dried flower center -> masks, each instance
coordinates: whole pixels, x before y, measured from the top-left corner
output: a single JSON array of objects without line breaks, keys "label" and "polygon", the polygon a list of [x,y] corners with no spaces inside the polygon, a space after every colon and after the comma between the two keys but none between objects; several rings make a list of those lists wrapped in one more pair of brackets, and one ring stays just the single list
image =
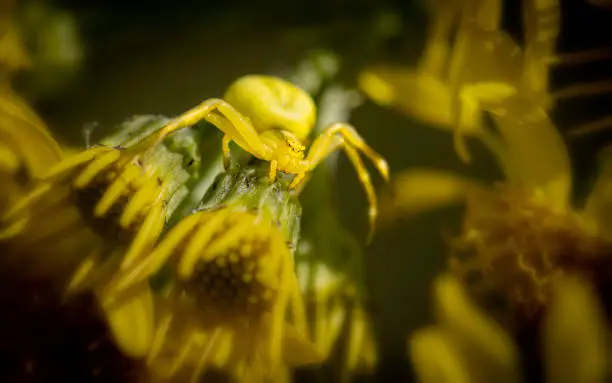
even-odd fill
[{"label": "dried flower center", "polygon": [[479,193],[469,200],[462,237],[457,241],[451,261],[451,267],[469,286],[476,299],[491,309],[494,315],[501,317],[502,321],[531,318],[540,313],[550,297],[551,283],[562,273],[569,270],[577,270],[590,273],[610,250],[604,241],[587,233],[575,215],[570,212],[562,214],[556,213],[516,192],[501,189],[499,193]]},{"label": "dried flower center", "polygon": [[210,241],[203,249],[191,279],[185,284],[185,288],[192,297],[196,297],[204,310],[209,309],[225,314],[260,314],[270,310],[280,288],[284,265],[289,254],[281,233],[269,220],[244,212],[232,212],[221,222],[215,222],[215,214],[227,214],[222,211],[202,213],[201,228],[206,226],[214,231]]}]

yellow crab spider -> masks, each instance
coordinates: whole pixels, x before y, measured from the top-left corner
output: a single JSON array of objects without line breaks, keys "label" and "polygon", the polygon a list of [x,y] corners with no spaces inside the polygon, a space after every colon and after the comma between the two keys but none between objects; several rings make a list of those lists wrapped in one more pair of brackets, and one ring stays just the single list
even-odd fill
[{"label": "yellow crab spider", "polygon": [[175,130],[194,125],[203,119],[210,122],[224,133],[222,145],[225,166],[229,166],[229,145],[232,141],[257,158],[270,162],[269,180],[274,181],[278,171],[296,175],[289,187],[294,189],[303,184],[307,175],[332,152],[342,146],[356,169],[361,183],[365,190],[370,204],[369,217],[372,230],[378,213],[375,193],[368,172],[359,155],[359,150],[369,158],[387,182],[389,175],[388,164],[382,156],[369,147],[353,126],[346,123],[335,123],[326,128],[313,142],[307,153],[304,143],[313,130],[316,114],[316,107],[313,100],[305,91],[294,85],[277,77],[260,75],[248,75],[238,79],[230,85],[222,99],[214,98],[205,101],[171,121],[158,132],[158,137],[163,137]]}]

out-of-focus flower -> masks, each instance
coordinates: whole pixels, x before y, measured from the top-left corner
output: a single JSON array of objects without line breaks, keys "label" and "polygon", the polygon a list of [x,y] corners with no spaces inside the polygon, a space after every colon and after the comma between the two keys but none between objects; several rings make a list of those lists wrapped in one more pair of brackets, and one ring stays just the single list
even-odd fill
[{"label": "out-of-focus flower", "polygon": [[30,59],[26,52],[20,33],[10,18],[8,14],[2,14],[0,11],[0,71],[1,75],[0,79],[4,87],[10,75],[17,70],[29,67],[31,63]]},{"label": "out-of-focus flower", "polygon": [[499,134],[487,133],[485,141],[493,151],[506,174],[506,182],[493,188],[455,174],[428,169],[411,170],[396,177],[394,206],[397,213],[415,214],[434,207],[467,200],[467,208],[461,238],[452,242],[451,269],[462,278],[470,281],[471,292],[477,295],[482,303],[493,298],[502,299],[506,306],[498,319],[516,324],[536,317],[549,300],[551,283],[562,274],[570,270],[588,272],[600,288],[607,279],[607,255],[610,251],[610,234],[595,205],[601,206],[608,198],[602,185],[610,182],[604,172],[589,198],[585,209],[576,209],[571,204],[571,175],[568,155],[561,137],[542,109],[516,96],[505,104],[505,112],[493,116]]},{"label": "out-of-focus flower", "polygon": [[[229,170],[218,177],[205,196],[200,208],[174,226],[144,260],[125,269],[111,286],[118,296],[140,286],[156,275],[163,280],[158,301],[158,324],[147,359],[150,367],[159,378],[167,379],[188,373],[192,381],[197,381],[206,370],[219,368],[241,379],[257,381],[266,378],[276,378],[285,373],[284,367],[318,362],[322,357],[307,339],[304,309],[295,272],[292,251],[298,238],[301,207],[287,189],[288,183],[285,179],[269,184],[265,162],[257,166]],[[130,339],[129,329],[123,336]]]},{"label": "out-of-focus flower", "polygon": [[309,320],[310,337],[316,348],[324,356],[327,365],[336,367],[332,372],[334,381],[347,382],[362,374],[367,375],[372,374],[377,362],[377,351],[371,323],[369,316],[362,304],[358,290],[348,275],[332,270],[320,261],[300,257],[298,264],[298,278],[306,304],[306,310]]},{"label": "out-of-focus flower", "polygon": [[0,195],[0,213],[6,212],[28,188],[33,180],[41,176],[52,165],[62,159],[62,151],[56,141],[51,137],[45,124],[21,98],[9,89],[0,90],[0,181],[4,187]]},{"label": "out-of-focus flower", "polygon": [[[143,136],[160,128],[167,120],[151,116],[134,118],[123,125],[124,133],[129,132],[134,136],[121,142],[126,146],[95,146],[73,155],[56,164],[33,185],[31,192],[22,198],[2,218],[2,243],[5,249],[2,262],[26,275],[50,277],[61,285],[67,282],[67,292],[72,293],[95,287],[109,278],[120,265],[128,266],[155,243],[167,216],[185,194],[183,186],[190,177],[191,168],[183,166],[185,161],[197,165],[197,158],[185,159],[185,151],[175,150],[175,146],[194,146],[194,139],[181,142],[182,136],[192,134],[191,130],[178,132],[167,138],[164,144],[154,146],[140,145]],[[110,137],[104,142],[116,142],[119,137]]]},{"label": "out-of-focus flower", "polygon": [[0,213],[5,212],[26,189],[33,178],[39,177],[52,165],[61,159],[63,153],[56,141],[51,137],[45,124],[27,104],[12,90],[11,79],[15,72],[30,65],[30,60],[23,45],[20,32],[11,18],[14,5],[12,1],[4,2],[0,9],[0,179],[3,185],[3,190],[0,194]]},{"label": "out-of-focus flower", "polygon": [[[523,4],[525,42],[522,47],[500,27],[501,2],[493,0],[461,8],[457,2],[437,1],[432,8],[432,20],[422,56],[415,69],[398,66],[375,66],[364,71],[359,80],[362,91],[375,102],[381,105],[393,107],[436,127],[453,129],[455,149],[464,162],[471,161],[463,136],[479,137],[487,127],[483,120],[482,111],[496,114],[506,109],[504,103],[518,94],[546,110],[552,108],[556,100],[611,92],[612,86],[609,82],[572,85],[560,90],[551,91],[548,78],[551,65],[574,64],[610,57],[609,50],[600,50],[555,54],[556,40],[560,30],[560,6],[557,1],[545,2],[527,2]],[[596,129],[603,125],[610,126],[610,118],[581,126],[579,131]],[[455,36],[455,24],[457,24],[456,40],[450,45],[451,36]]]},{"label": "out-of-focus flower", "polygon": [[[471,383],[486,382],[519,382],[524,379],[518,349],[511,336],[497,323],[472,303],[460,281],[449,275],[442,275],[434,281],[434,290],[436,325],[416,331],[409,339],[409,353],[419,380],[424,383],[443,382]],[[569,275],[555,280],[551,302],[542,325],[541,348],[544,360],[546,382],[606,382],[608,353],[607,340],[610,336],[603,313],[590,284],[580,277]]]}]

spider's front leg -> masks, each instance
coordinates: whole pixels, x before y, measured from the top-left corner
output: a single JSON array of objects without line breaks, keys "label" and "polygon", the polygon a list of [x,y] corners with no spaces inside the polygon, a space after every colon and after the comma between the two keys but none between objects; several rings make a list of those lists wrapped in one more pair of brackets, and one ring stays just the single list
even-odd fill
[{"label": "spider's front leg", "polygon": [[162,142],[167,136],[173,132],[196,124],[203,120],[206,120],[215,126],[227,136],[224,140],[223,145],[224,155],[228,159],[224,159],[224,163],[228,165],[229,153],[229,142],[234,141],[245,150],[259,158],[268,159],[270,150],[265,145],[261,139],[258,132],[247,117],[243,115],[229,103],[221,99],[209,99],[175,118],[159,130],[155,132],[140,144],[135,146],[150,147]]},{"label": "spider's front leg", "polygon": [[344,123],[335,123],[325,129],[321,135],[317,137],[310,148],[304,162],[304,169],[303,173],[299,173],[293,181],[290,187],[294,187],[304,179],[306,173],[311,171],[334,150],[341,146],[353,164],[358,174],[361,183],[365,190],[370,205],[369,212],[370,230],[369,237],[370,239],[374,231],[375,223],[378,214],[377,201],[376,195],[368,172],[358,153],[359,150],[366,155],[372,162],[385,180],[388,181],[389,177],[389,168],[385,159],[371,148],[366,143],[363,139],[351,125]]}]

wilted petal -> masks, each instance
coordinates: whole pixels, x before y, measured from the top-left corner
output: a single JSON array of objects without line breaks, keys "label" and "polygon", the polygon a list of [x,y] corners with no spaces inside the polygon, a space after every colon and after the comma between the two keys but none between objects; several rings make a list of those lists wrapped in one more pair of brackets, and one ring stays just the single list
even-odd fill
[{"label": "wilted petal", "polygon": [[434,292],[435,296],[437,320],[440,327],[446,331],[453,340],[464,356],[473,378],[479,382],[519,382],[519,376],[518,353],[513,342],[507,333],[498,324],[488,317],[470,301],[459,281],[449,275],[443,275],[436,279]]},{"label": "wilted petal", "polygon": [[[392,106],[407,114],[444,129],[452,129],[455,125],[455,120],[451,104],[451,89],[439,79],[417,70],[400,67],[381,66],[368,69],[359,78],[360,89],[375,102],[384,106]],[[480,125],[480,112],[477,108],[478,104],[468,104],[469,109],[463,112],[464,120],[461,122],[464,134],[475,134],[481,132]]]},{"label": "wilted petal", "polygon": [[548,381],[558,383],[588,382],[593,383],[606,381],[607,355],[606,338],[607,334],[605,318],[589,284],[574,276],[566,276],[559,279],[556,285],[555,292],[549,307],[543,329],[545,362]]}]

